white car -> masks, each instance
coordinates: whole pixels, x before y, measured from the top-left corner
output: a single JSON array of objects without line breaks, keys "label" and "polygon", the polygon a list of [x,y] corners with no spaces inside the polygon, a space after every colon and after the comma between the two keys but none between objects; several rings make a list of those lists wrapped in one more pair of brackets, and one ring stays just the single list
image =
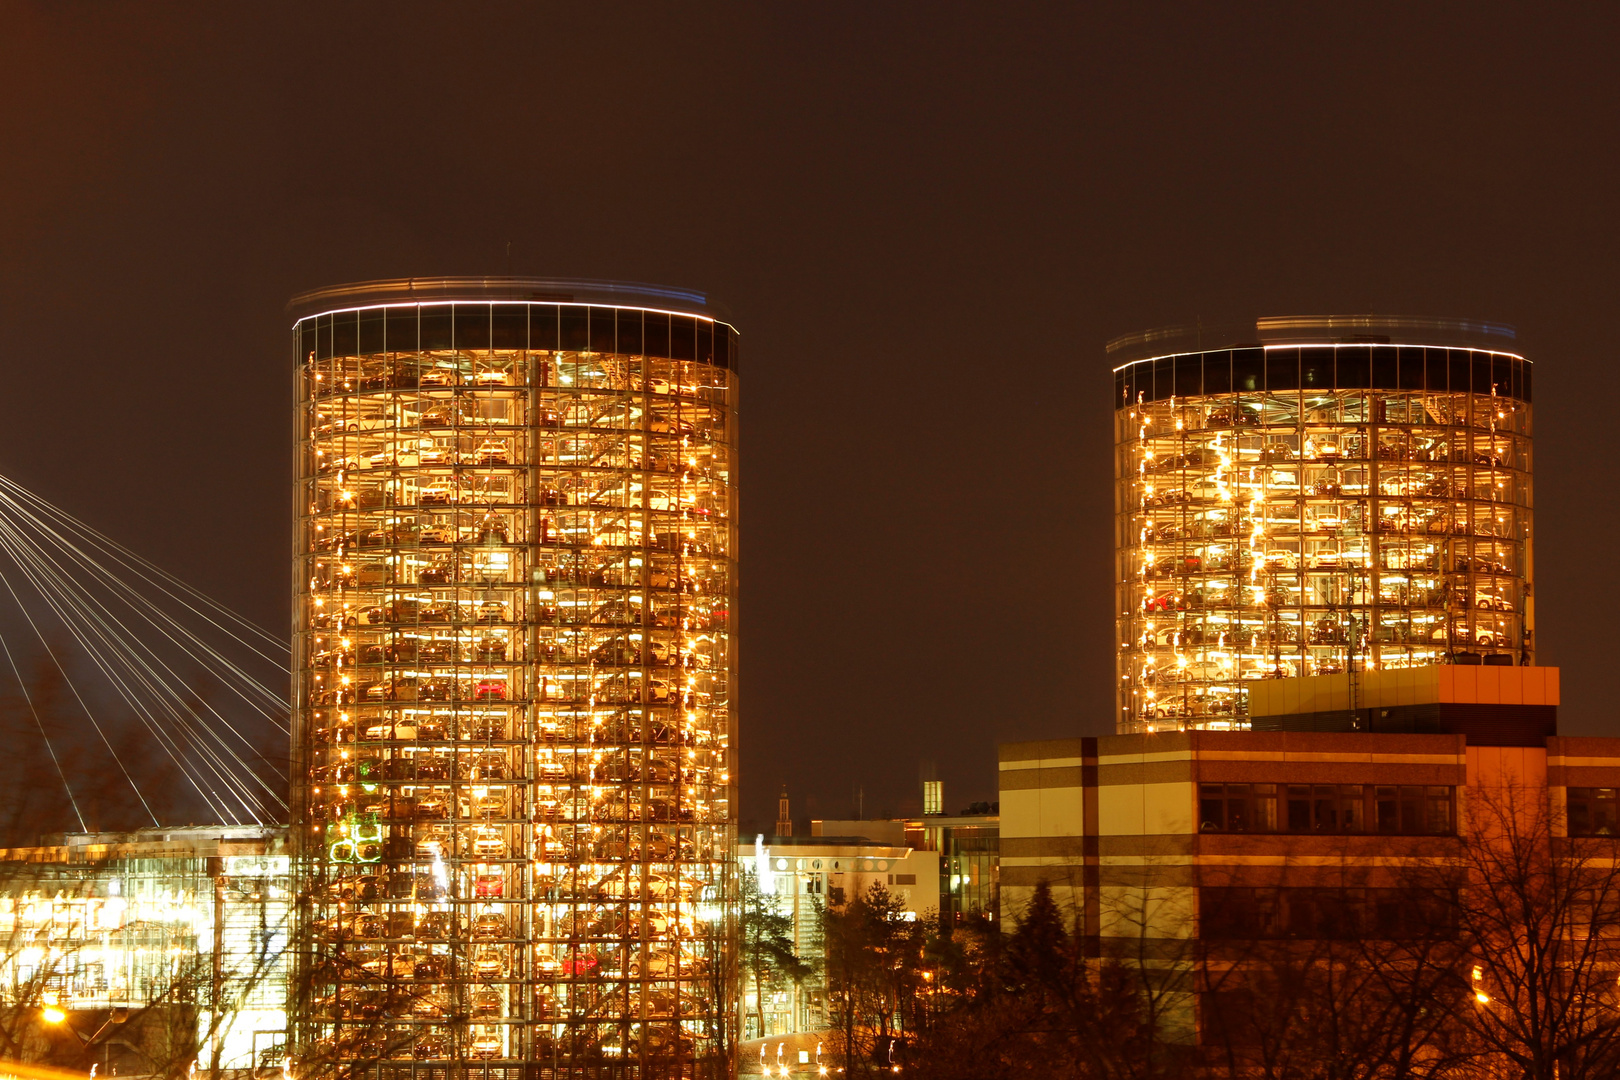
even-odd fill
[{"label": "white car", "polygon": [[1182,679],[1190,681],[1209,681],[1232,677],[1231,667],[1225,667],[1216,661],[1190,661],[1184,668],[1180,669]]}]

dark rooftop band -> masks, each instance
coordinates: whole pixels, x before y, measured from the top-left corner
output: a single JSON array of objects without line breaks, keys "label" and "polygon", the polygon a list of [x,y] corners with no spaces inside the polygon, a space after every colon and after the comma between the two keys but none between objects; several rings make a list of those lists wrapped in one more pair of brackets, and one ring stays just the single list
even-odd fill
[{"label": "dark rooftop band", "polygon": [[1115,371],[1115,408],[1125,408],[1140,398],[1145,401],[1206,395],[1305,391],[1368,390],[1492,393],[1530,403],[1532,363],[1515,356],[1473,349],[1414,346],[1339,345],[1274,348],[1240,348],[1163,356],[1127,364]]},{"label": "dark rooftop band", "polygon": [[299,363],[339,356],[392,352],[522,350],[617,353],[697,361],[737,371],[737,332],[726,324],[679,314],[630,308],[536,303],[460,303],[382,307],[323,314],[304,318],[293,329]]}]

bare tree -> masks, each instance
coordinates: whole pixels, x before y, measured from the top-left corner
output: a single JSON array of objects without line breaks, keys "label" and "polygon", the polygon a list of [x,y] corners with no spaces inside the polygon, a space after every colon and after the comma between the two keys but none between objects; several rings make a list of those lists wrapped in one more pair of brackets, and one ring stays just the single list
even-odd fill
[{"label": "bare tree", "polygon": [[1457,875],[1460,880],[1455,918],[1467,985],[1455,1017],[1484,1055],[1529,1080],[1587,1080],[1620,1074],[1620,1009],[1616,980],[1620,968],[1620,841],[1608,836],[1568,837],[1561,809],[1549,805],[1546,787],[1506,783],[1470,791],[1468,833],[1459,846]]}]

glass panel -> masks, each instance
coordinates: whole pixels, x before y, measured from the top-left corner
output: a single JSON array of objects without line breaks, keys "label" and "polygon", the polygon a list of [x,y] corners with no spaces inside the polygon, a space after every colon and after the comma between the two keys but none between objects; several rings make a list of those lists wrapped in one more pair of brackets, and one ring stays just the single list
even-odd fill
[{"label": "glass panel", "polygon": [[1364,346],[1342,347],[1336,350],[1335,362],[1336,366],[1335,385],[1343,389],[1354,389],[1367,388],[1373,385],[1371,369],[1373,353],[1386,354],[1392,350],[1382,349],[1374,350]]},{"label": "glass panel", "polygon": [[1231,353],[1226,351],[1205,353],[1203,367],[1203,393],[1208,394],[1222,394],[1230,392],[1232,388],[1231,375]]},{"label": "glass panel", "polygon": [[1202,355],[1195,353],[1176,357],[1173,364],[1174,392],[1179,397],[1193,396],[1202,393]]},{"label": "glass panel", "polygon": [[333,339],[332,352],[334,356],[352,356],[358,352],[358,313],[353,311],[338,313],[332,316],[332,329]]},{"label": "glass panel", "polygon": [[715,328],[714,324],[705,320],[696,320],[697,338],[697,361],[704,363],[713,363]]},{"label": "glass panel", "polygon": [[486,351],[490,348],[491,334],[490,322],[491,308],[490,304],[455,305],[454,347],[459,351]]},{"label": "glass panel", "polygon": [[642,312],[638,310],[619,310],[617,314],[617,351],[632,355],[643,354]]},{"label": "glass panel", "polygon": [[385,313],[384,309],[372,309],[359,312],[359,351],[363,353],[379,353],[384,351],[384,327]]},{"label": "glass panel", "polygon": [[594,307],[589,309],[589,324],[590,350],[596,352],[616,352],[616,311],[610,308]]},{"label": "glass panel", "polygon": [[526,305],[514,304],[493,305],[491,316],[491,348],[497,350],[522,350],[528,346],[528,313]]},{"label": "glass panel", "polygon": [[1299,387],[1306,390],[1331,389],[1334,385],[1334,362],[1335,350],[1328,348],[1305,348],[1300,350],[1300,364]]},{"label": "glass panel", "polygon": [[436,350],[448,350],[453,348],[453,333],[452,312],[448,306],[424,306],[420,309],[419,324],[420,346],[421,351]]},{"label": "glass panel", "polygon": [[645,312],[643,318],[646,354],[650,356],[666,357],[670,356],[669,345],[669,314],[654,312]]},{"label": "glass panel", "polygon": [[1399,360],[1400,350],[1393,348],[1378,348],[1370,350],[1371,362],[1370,384],[1373,388],[1384,389],[1398,389],[1401,385],[1399,374]]},{"label": "glass panel", "polygon": [[1233,351],[1233,390],[1242,393],[1256,392],[1265,390],[1265,352],[1260,349],[1245,349]]},{"label": "glass panel", "polygon": [[530,305],[529,310],[529,348],[533,350],[555,351],[559,348],[558,310],[554,305]]},{"label": "glass panel", "polygon": [[1493,385],[1493,369],[1492,358],[1489,353],[1474,353],[1472,359],[1472,386],[1474,394],[1487,396],[1491,394]]},{"label": "glass panel", "polygon": [[715,362],[718,366],[729,369],[734,372],[738,370],[738,364],[736,336],[730,328],[717,326],[715,344]]},{"label": "glass panel", "polygon": [[1268,349],[1266,353],[1266,389],[1273,391],[1299,389],[1299,349]]},{"label": "glass panel", "polygon": [[1425,367],[1424,352],[1423,348],[1403,347],[1397,350],[1399,357],[1399,384],[1400,389],[1421,390],[1425,389]]},{"label": "glass panel", "polygon": [[1425,352],[1425,388],[1430,391],[1447,391],[1449,384],[1447,350],[1438,348],[1427,348]]},{"label": "glass panel", "polygon": [[1464,350],[1454,349],[1448,351],[1449,385],[1453,391],[1466,392],[1470,390],[1472,378],[1471,354]]},{"label": "glass panel", "polygon": [[385,345],[388,350],[395,353],[416,351],[418,346],[418,309],[414,306],[401,308],[386,308],[385,335]]},{"label": "glass panel", "polygon": [[589,327],[587,311],[584,307],[565,307],[560,308],[559,314],[560,330],[560,349],[568,351],[587,351],[590,345]]},{"label": "glass panel", "polygon": [[695,346],[696,342],[694,321],[691,317],[675,315],[671,317],[671,358],[678,360],[691,360],[695,358],[696,352]]},{"label": "glass panel", "polygon": [[1150,400],[1165,400],[1175,393],[1174,357],[1163,357],[1152,361],[1152,389],[1148,396]]}]

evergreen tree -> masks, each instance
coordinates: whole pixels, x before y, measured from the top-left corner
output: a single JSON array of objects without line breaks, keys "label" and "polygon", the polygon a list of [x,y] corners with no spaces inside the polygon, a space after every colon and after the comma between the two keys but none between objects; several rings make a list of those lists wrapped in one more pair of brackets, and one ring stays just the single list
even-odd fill
[{"label": "evergreen tree", "polygon": [[754,875],[745,872],[741,877],[742,964],[754,984],[756,1003],[757,1035],[766,1034],[763,1013],[764,995],[767,989],[786,981],[798,984],[812,972],[812,966],[799,958],[794,950],[792,918],[781,911],[775,896],[767,896],[762,892]]}]

